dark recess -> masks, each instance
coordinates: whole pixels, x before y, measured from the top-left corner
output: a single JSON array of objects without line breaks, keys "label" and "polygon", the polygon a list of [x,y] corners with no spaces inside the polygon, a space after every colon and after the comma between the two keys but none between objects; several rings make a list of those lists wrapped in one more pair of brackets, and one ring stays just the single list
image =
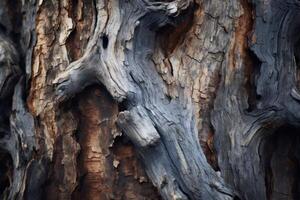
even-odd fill
[{"label": "dark recess", "polygon": [[268,200],[279,199],[291,199],[296,200],[300,199],[300,143],[300,128],[289,125],[284,125],[275,130],[273,134],[263,139],[263,149],[262,156],[265,173],[266,195]]},{"label": "dark recess", "polygon": [[261,99],[261,95],[257,94],[257,86],[256,88],[257,83],[257,79],[259,75],[261,66],[261,62],[255,54],[250,50],[247,51],[249,58],[251,58],[251,62],[250,65],[251,65],[246,73],[248,78],[247,77],[246,87],[245,85],[248,95],[248,105],[247,112],[251,112],[257,109],[257,104],[260,99]]},{"label": "dark recess", "polygon": [[107,35],[105,34],[101,37],[102,41],[102,45],[104,49],[107,49],[109,43],[109,39]]},{"label": "dark recess", "polygon": [[300,89],[300,38],[296,44],[295,43],[294,49],[294,53],[296,64],[296,81],[298,89]]},{"label": "dark recess", "polygon": [[13,166],[11,157],[9,153],[1,149],[0,150],[0,199],[6,199],[4,198],[8,195],[12,180],[12,172]]}]

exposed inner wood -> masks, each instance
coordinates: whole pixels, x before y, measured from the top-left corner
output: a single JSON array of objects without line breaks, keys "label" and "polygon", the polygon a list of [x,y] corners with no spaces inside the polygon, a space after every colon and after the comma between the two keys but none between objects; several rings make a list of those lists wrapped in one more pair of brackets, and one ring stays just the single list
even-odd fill
[{"label": "exposed inner wood", "polygon": [[119,134],[115,123],[117,118],[118,111],[118,104],[114,101],[103,87],[94,87],[87,88],[78,98],[79,126],[76,136],[81,149],[78,158],[78,185],[72,195],[73,199],[90,199],[94,200],[101,199],[145,199],[149,200],[160,199],[157,192],[149,181],[140,163],[137,159],[132,145],[128,142],[124,142]]}]

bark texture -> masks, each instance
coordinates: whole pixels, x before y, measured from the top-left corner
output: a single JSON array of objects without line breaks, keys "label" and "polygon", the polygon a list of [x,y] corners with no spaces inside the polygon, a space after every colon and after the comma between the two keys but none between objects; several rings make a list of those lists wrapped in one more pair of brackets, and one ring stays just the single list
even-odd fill
[{"label": "bark texture", "polygon": [[299,113],[300,89],[299,83],[300,51],[300,4],[298,0],[129,0],[64,0],[60,1],[36,0],[2,0],[0,6],[0,199],[7,199],[148,199],[178,199],[205,200],[214,199],[227,200],[246,199],[300,199]]}]

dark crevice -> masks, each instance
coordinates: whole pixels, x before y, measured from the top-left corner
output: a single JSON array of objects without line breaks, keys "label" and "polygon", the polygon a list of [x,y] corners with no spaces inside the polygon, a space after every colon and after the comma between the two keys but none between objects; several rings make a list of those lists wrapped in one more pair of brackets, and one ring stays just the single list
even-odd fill
[{"label": "dark crevice", "polygon": [[7,196],[9,192],[9,188],[10,188],[12,182],[13,168],[12,159],[9,153],[1,149],[0,150],[0,199],[5,199]]},{"label": "dark crevice", "polygon": [[[210,92],[209,95],[210,103],[206,104],[207,103],[201,104],[201,109],[198,111],[201,113],[203,120],[202,124],[202,128],[198,131],[200,142],[200,144],[203,150],[205,155],[208,162],[215,171],[220,171],[218,160],[217,152],[215,146],[215,141],[214,139],[216,130],[212,124],[211,115],[210,111],[214,110],[214,104],[216,97],[217,93],[213,92]],[[214,75],[213,80],[212,78],[211,86],[216,86],[215,91],[218,91],[220,86],[221,78],[221,74],[218,70]]]},{"label": "dark crevice", "polygon": [[250,50],[248,50],[249,62],[250,62],[246,68],[246,74],[247,80],[245,86],[246,90],[248,94],[248,107],[246,110],[247,112],[251,112],[257,109],[257,104],[260,99],[261,99],[261,95],[257,94],[257,81],[260,71],[261,65],[262,63],[261,62],[255,54]]},{"label": "dark crevice", "polygon": [[179,16],[175,18],[169,18],[169,23],[162,27],[157,30],[157,39],[159,46],[163,51],[166,57],[171,54],[175,49],[183,43],[186,35],[193,26],[195,9],[196,10],[200,7],[196,4],[194,4],[194,6],[187,9]]},{"label": "dark crevice", "polygon": [[2,33],[6,33],[7,31],[6,27],[2,24],[0,22],[0,32]]},{"label": "dark crevice", "polygon": [[105,35],[101,36],[102,41],[102,45],[103,49],[107,49],[109,42],[109,40],[108,35],[104,34]]},{"label": "dark crevice", "polygon": [[120,112],[127,110],[129,106],[129,104],[128,100],[124,99],[126,100],[124,100],[118,104],[119,113]]},{"label": "dark crevice", "polygon": [[95,13],[93,9],[93,1],[91,0],[72,0],[71,2],[69,10],[68,8],[69,15],[72,19],[76,25],[72,31],[67,39],[66,43],[68,54],[70,61],[73,61],[79,59],[83,55],[91,33],[91,29],[92,29],[90,24],[92,23]]},{"label": "dark crevice", "polygon": [[175,77],[174,76],[174,71],[173,66],[169,59],[168,60],[170,66],[170,70],[171,76]]},{"label": "dark crevice", "polygon": [[243,9],[244,13],[240,16],[239,21],[239,25],[236,29],[235,44],[234,51],[238,51],[239,47],[241,48],[241,52],[234,52],[234,54],[241,54],[243,61],[245,77],[245,82],[244,86],[248,97],[248,107],[246,108],[246,112],[251,112],[257,109],[257,104],[261,97],[257,92],[257,81],[260,71],[261,66],[261,62],[254,52],[250,48],[250,44],[253,43],[253,34],[255,19],[255,11],[253,3],[250,1],[244,0],[240,0],[240,3]]},{"label": "dark crevice", "polygon": [[209,116],[209,121],[206,126],[208,126],[208,131],[210,134],[205,143],[206,149],[203,145],[203,143],[201,146],[204,152],[208,162],[212,168],[216,171],[220,171],[220,169],[217,156],[216,150],[214,146],[214,138],[215,130],[213,126],[210,122],[210,118]]},{"label": "dark crevice", "polygon": [[274,131],[274,133],[270,135],[265,137],[262,144],[262,164],[265,171],[266,196],[268,200],[279,199],[291,199],[296,200],[300,198],[300,142],[300,128],[295,127],[290,125],[284,125]]},{"label": "dark crevice", "polygon": [[242,199],[237,196],[236,196],[232,199],[235,200],[240,200]]},{"label": "dark crevice", "polygon": [[300,89],[300,40],[295,44],[294,49],[294,54],[296,65],[296,82],[298,90]]},{"label": "dark crevice", "polygon": [[76,27],[70,34],[68,38],[67,39],[66,46],[67,44],[68,51],[68,55],[71,62],[75,60],[76,60],[76,50],[78,47],[76,46],[79,46],[78,42],[74,42],[77,34],[77,32]]},{"label": "dark crevice", "polygon": [[22,22],[22,18],[21,9],[22,5],[20,1],[16,0],[6,0],[2,2],[5,4],[5,5],[0,15],[0,19],[2,24],[0,24],[0,32],[5,35],[6,38],[7,36],[7,40],[11,41],[14,45],[18,51],[19,55],[21,58],[18,64],[19,64],[21,70],[25,71],[25,64],[23,60],[24,60],[26,52],[21,47],[20,41],[21,41]]},{"label": "dark crevice", "polygon": [[[22,24],[22,20],[21,22],[22,17],[21,12],[21,2],[17,0],[5,0],[5,13],[1,13],[3,18],[3,23],[5,23],[6,24],[2,25],[5,30],[5,32],[12,40],[14,42],[17,44],[19,44],[20,39],[20,35]],[[5,16],[5,20],[4,18]]]}]

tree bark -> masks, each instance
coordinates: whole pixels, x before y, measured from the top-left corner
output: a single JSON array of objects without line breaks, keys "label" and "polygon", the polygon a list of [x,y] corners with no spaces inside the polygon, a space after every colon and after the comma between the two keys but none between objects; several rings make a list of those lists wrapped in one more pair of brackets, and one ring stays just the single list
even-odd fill
[{"label": "tree bark", "polygon": [[300,48],[299,36],[300,24],[300,4],[298,0],[160,0],[64,0],[60,1],[36,0],[2,0],[0,6],[0,199],[7,199],[164,199],[219,200],[240,199],[300,199],[300,156],[299,151],[300,135],[300,90],[299,86]]}]

